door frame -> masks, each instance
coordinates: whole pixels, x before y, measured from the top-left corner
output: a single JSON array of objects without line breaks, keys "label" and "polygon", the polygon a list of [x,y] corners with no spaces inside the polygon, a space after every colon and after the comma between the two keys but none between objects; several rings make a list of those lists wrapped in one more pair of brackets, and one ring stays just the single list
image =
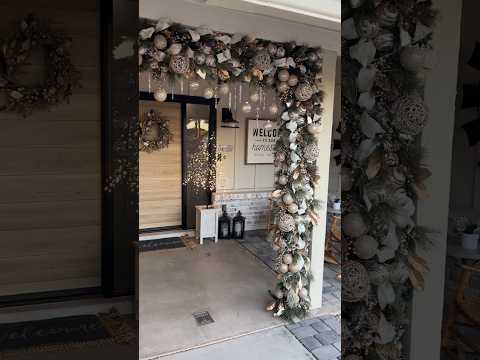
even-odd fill
[{"label": "door frame", "polygon": [[[194,104],[207,105],[210,107],[209,128],[209,136],[213,136],[216,140],[217,112],[216,107],[217,101],[215,98],[209,99],[199,96],[168,94],[165,102],[178,103],[181,105],[181,140],[182,144],[181,149],[181,161],[182,165],[181,169],[182,187],[182,224],[180,228],[176,226],[160,227],[141,229],[139,227],[139,233],[143,234],[174,229],[189,230],[186,226],[187,211],[185,201],[187,189],[186,185],[184,184],[186,163],[186,156],[183,148],[184,134],[187,114],[186,109],[187,104]],[[139,94],[139,101],[156,101],[152,92],[142,91]],[[214,155],[216,144],[210,143],[209,151],[210,155]],[[208,191],[208,201],[211,202],[213,191]]]}]

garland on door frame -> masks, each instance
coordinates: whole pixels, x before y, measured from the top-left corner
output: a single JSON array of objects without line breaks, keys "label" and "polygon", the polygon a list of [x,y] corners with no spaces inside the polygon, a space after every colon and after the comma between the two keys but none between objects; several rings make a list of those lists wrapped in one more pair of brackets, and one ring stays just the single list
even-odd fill
[{"label": "garland on door frame", "polygon": [[427,55],[431,48],[432,28],[436,14],[429,1],[413,0],[342,0],[342,197],[343,213],[342,220],[343,242],[342,291],[342,354],[347,360],[370,359],[392,360],[405,358],[402,346],[408,325],[409,310],[413,289],[423,289],[425,272],[429,271],[426,262],[416,254],[418,246],[429,246],[428,232],[415,224],[416,203],[426,195],[424,182],[431,173],[422,163],[422,152],[418,139],[428,119],[428,111],[423,100],[423,82]]},{"label": "garland on door frame", "polygon": [[[277,262],[278,280],[276,288],[271,292],[274,301],[266,307],[276,315],[291,319],[304,316],[310,307],[309,284],[311,280],[310,262],[311,232],[317,217],[319,203],[313,196],[315,183],[319,178],[316,167],[316,160],[319,154],[316,137],[321,129],[322,99],[321,83],[322,75],[322,55],[320,49],[289,43],[280,43],[259,39],[252,36],[233,35],[204,28],[194,28],[161,20],[154,24],[148,24],[139,32],[139,62],[142,71],[148,71],[164,85],[154,91],[155,100],[162,101],[166,100],[168,83],[177,80],[182,84],[186,80],[191,89],[198,88],[200,82],[204,81],[210,84],[203,93],[206,98],[216,97],[218,92],[224,95],[229,95],[231,82],[238,81],[249,82],[252,88],[261,93],[266,86],[275,89],[285,109],[281,115],[280,138],[275,149],[276,180],[273,194],[275,225],[272,234],[273,245],[278,254]],[[249,105],[242,108],[249,109]]]}]

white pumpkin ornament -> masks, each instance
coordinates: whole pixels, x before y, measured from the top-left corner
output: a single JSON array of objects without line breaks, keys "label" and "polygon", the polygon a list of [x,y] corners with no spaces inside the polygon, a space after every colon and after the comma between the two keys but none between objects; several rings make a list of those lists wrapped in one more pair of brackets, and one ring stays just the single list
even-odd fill
[{"label": "white pumpkin ornament", "polygon": [[371,236],[367,235],[363,235],[354,242],[354,251],[357,256],[361,259],[366,260],[371,258],[375,256],[379,249],[379,245],[376,239]]},{"label": "white pumpkin ornament", "polygon": [[293,273],[296,273],[301,271],[305,264],[305,261],[302,256],[299,256],[295,258],[295,261],[291,261],[293,262],[289,265],[289,271]]},{"label": "white pumpkin ornament", "polygon": [[154,93],[154,99],[159,102],[164,102],[167,98],[167,91],[163,88],[158,88]]},{"label": "white pumpkin ornament", "polygon": [[368,230],[362,216],[358,213],[353,212],[345,216],[342,220],[342,229],[347,236],[354,237],[359,237],[365,234]]}]

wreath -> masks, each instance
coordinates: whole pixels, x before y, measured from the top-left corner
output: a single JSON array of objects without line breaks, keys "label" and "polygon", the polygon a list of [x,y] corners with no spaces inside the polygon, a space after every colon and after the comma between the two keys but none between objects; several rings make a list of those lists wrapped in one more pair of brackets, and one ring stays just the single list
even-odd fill
[{"label": "wreath", "polygon": [[139,127],[140,125],[139,138],[139,150],[149,153],[155,151],[160,150],[168,146],[173,139],[173,135],[170,130],[168,120],[161,118],[159,113],[152,109],[144,113],[144,115],[140,120]]},{"label": "wreath", "polygon": [[[2,45],[0,56],[0,91],[6,92],[6,103],[0,107],[0,111],[11,111],[19,113],[25,116],[29,115],[36,109],[45,109],[64,102],[68,102],[74,88],[80,86],[80,74],[73,65],[69,51],[71,40],[63,35],[52,31],[49,26],[32,15],[28,15],[20,24],[19,30],[9,38],[1,41]],[[44,83],[39,86],[33,87],[25,86],[18,83],[15,76],[21,66],[26,64],[33,50],[43,48],[45,52],[45,69],[46,75]]]}]

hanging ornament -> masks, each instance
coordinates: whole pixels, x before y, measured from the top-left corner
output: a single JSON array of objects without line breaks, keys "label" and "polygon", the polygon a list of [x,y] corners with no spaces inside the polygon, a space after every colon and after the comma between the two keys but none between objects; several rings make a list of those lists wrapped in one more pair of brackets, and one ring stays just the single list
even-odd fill
[{"label": "hanging ornament", "polygon": [[222,83],[219,88],[219,93],[222,95],[228,95],[230,91],[230,88],[228,84],[226,83]]},{"label": "hanging ornament", "polygon": [[267,51],[260,51],[253,59],[253,61],[255,68],[259,69],[260,71],[264,71],[270,68],[271,64],[271,60],[270,55]]},{"label": "hanging ornament", "polygon": [[287,82],[290,87],[294,87],[298,84],[299,80],[297,75],[293,74],[291,75],[290,75],[287,81]]},{"label": "hanging ornament", "polygon": [[414,72],[418,72],[424,69],[426,58],[426,54],[425,49],[421,48],[417,46],[407,46],[402,49],[400,55],[400,62],[403,68],[409,71]]},{"label": "hanging ornament", "polygon": [[359,237],[363,235],[367,232],[367,227],[364,221],[362,216],[358,213],[351,213],[342,218],[342,229],[345,234],[351,237]]},{"label": "hanging ornament", "polygon": [[174,73],[178,74],[183,75],[189,72],[190,68],[190,63],[188,58],[184,56],[180,55],[176,55],[171,57],[170,64],[170,68]]},{"label": "hanging ornament", "polygon": [[364,266],[361,263],[353,261],[348,261],[342,264],[342,300],[345,300],[347,302],[356,302],[360,301],[364,299],[368,296],[369,288],[369,282],[368,273]]},{"label": "hanging ornament", "polygon": [[153,41],[155,48],[162,50],[166,49],[168,45],[167,43],[167,39],[161,34],[156,34]]},{"label": "hanging ornament", "polygon": [[197,81],[191,81],[189,85],[190,89],[194,91],[199,89],[200,87],[200,83]]},{"label": "hanging ornament", "polygon": [[283,263],[288,265],[292,264],[293,260],[293,256],[292,255],[287,253],[287,254],[284,255],[282,261],[283,259]]},{"label": "hanging ornament", "polygon": [[163,87],[162,89],[161,87],[156,90],[155,89],[154,95],[154,99],[159,102],[164,102],[167,98],[167,92]]},{"label": "hanging ornament", "polygon": [[287,209],[289,213],[294,214],[298,212],[298,205],[294,203],[288,205]]},{"label": "hanging ornament", "polygon": [[397,22],[399,15],[398,10],[396,6],[393,2],[384,2],[376,8],[376,17],[380,25],[386,27],[393,27]]},{"label": "hanging ornament", "polygon": [[201,65],[205,64],[206,60],[206,55],[203,53],[196,53],[194,57],[194,60],[196,64],[201,66]]},{"label": "hanging ornament", "polygon": [[361,259],[366,260],[371,258],[377,254],[379,245],[376,239],[371,236],[367,235],[363,235],[354,242],[354,251],[357,256]]},{"label": "hanging ornament", "polygon": [[379,33],[380,29],[380,26],[378,22],[374,17],[367,16],[363,16],[356,20],[355,23],[357,32],[359,36],[363,38],[372,39],[376,37]]},{"label": "hanging ornament", "polygon": [[251,113],[252,109],[252,106],[247,102],[249,101],[245,102],[242,106],[241,109],[243,113],[247,114]]},{"label": "hanging ornament", "polygon": [[249,98],[251,102],[256,103],[260,100],[260,96],[258,92],[255,92],[251,94]]},{"label": "hanging ornament", "polygon": [[287,82],[282,82],[284,81],[277,83],[277,91],[281,93],[286,93],[290,88],[290,87]]},{"label": "hanging ornament", "polygon": [[282,82],[287,82],[289,80],[290,74],[288,70],[284,69],[283,69],[278,72],[278,79]]},{"label": "hanging ornament", "polygon": [[286,193],[283,197],[282,199],[284,204],[287,205],[289,205],[293,203],[294,201],[294,199],[290,193]]},{"label": "hanging ornament", "polygon": [[275,115],[278,113],[279,109],[277,104],[275,103],[274,103],[269,106],[268,110],[270,114]]},{"label": "hanging ornament", "polygon": [[298,100],[301,101],[305,101],[309,100],[312,96],[314,92],[313,93],[313,88],[310,83],[306,82],[305,82],[298,85],[295,91],[295,95]]},{"label": "hanging ornament", "polygon": [[316,161],[320,153],[318,146],[314,143],[312,143],[305,146],[304,151],[304,157],[306,161],[311,162]]},{"label": "hanging ornament", "polygon": [[285,233],[293,231],[295,228],[295,219],[289,214],[284,213],[279,216],[278,225],[278,227],[280,231]]},{"label": "hanging ornament", "polygon": [[395,116],[392,122],[392,124],[400,133],[411,136],[418,135],[423,129],[427,123],[428,111],[422,99],[418,96],[402,97],[395,105]]},{"label": "hanging ornament", "polygon": [[213,89],[209,87],[205,89],[203,93],[204,98],[208,99],[212,99],[215,95],[215,93],[214,89]]}]

